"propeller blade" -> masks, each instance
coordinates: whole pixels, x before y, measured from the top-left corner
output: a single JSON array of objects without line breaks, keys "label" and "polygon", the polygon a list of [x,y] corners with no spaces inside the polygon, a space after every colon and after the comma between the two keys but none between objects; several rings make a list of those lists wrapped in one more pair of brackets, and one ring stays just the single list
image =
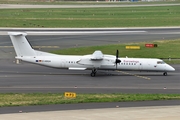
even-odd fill
[{"label": "propeller blade", "polygon": [[116,59],[117,59],[119,55],[119,51],[117,49],[116,55]]},{"label": "propeller blade", "polygon": [[117,63],[120,63],[122,61],[118,59],[119,53],[118,49],[116,52],[116,61],[115,59],[116,68],[117,70]]}]

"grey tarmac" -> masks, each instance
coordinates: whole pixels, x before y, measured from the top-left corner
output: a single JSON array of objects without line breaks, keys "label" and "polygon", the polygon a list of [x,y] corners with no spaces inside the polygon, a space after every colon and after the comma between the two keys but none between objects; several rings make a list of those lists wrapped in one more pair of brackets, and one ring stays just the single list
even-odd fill
[{"label": "grey tarmac", "polygon": [[17,9],[22,8],[20,9],[25,8],[93,8],[108,7],[138,7],[153,6],[179,6],[180,4],[178,3],[170,3],[172,4],[168,3],[170,4],[131,4],[133,5],[125,4],[119,4],[109,5],[111,4],[107,5],[100,5],[96,4],[92,5],[28,5],[12,4],[0,4],[0,9]]},{"label": "grey tarmac", "polygon": [[[0,90],[2,93],[13,92],[23,93],[42,92],[57,92],[74,91],[78,93],[114,93],[114,92],[131,93],[180,93],[180,89],[179,88],[180,84],[179,80],[180,72],[180,65],[172,65],[175,67],[176,71],[172,73],[168,73],[168,76],[163,76],[162,73],[139,72],[105,71],[98,71],[97,77],[93,78],[89,75],[91,71],[71,71],[56,69],[48,68],[27,63],[21,62],[19,64],[15,64],[15,60],[14,58],[15,54],[12,47],[2,48],[5,46],[12,46],[8,35],[0,35],[0,44],[2,47],[0,47],[0,64],[1,68],[0,73]],[[161,101],[154,103],[157,101],[146,101],[148,102],[116,103],[104,103],[104,105],[92,104],[86,106],[85,104],[77,105],[70,105],[38,106],[20,107],[4,108],[0,108],[1,114],[8,113],[8,115],[0,115],[1,118],[8,119],[14,118],[15,119],[59,119],[64,118],[57,115],[63,113],[65,119],[72,119],[73,116],[77,116],[73,119],[79,119],[83,118],[92,119],[99,119],[110,118],[102,113],[106,113],[106,110],[112,115],[111,118],[116,119],[120,117],[123,119],[132,117],[125,114],[132,113],[127,111],[129,111],[137,110],[136,114],[141,116],[133,116],[134,118],[149,119],[154,114],[154,119],[163,119],[171,117],[175,119],[180,119],[178,111],[172,112],[174,113],[167,116],[167,111],[179,110],[180,101]],[[76,46],[85,46],[97,44],[99,45],[108,44],[130,42],[144,41],[148,41],[160,39],[180,38],[180,34],[178,34],[179,28],[174,29],[166,29],[163,33],[163,29],[146,29],[147,32],[139,33],[123,33],[119,34],[115,33],[108,34],[74,35],[30,35],[28,38],[33,46],[39,45],[40,46],[53,45],[51,46],[59,45],[60,49],[64,48],[68,48]],[[153,112],[151,107],[143,107],[143,109],[148,111],[142,111],[138,106],[158,106],[158,107],[153,110],[157,110],[162,111],[162,113],[156,114]],[[77,114],[73,111],[74,115],[68,116],[64,113],[72,112],[71,110],[79,109]],[[40,48],[41,50],[50,51],[57,48]],[[92,108],[111,108],[113,109],[104,109],[97,111]],[[98,112],[103,114],[98,114],[99,117],[93,116]],[[39,112],[41,111],[58,111],[56,112]],[[168,107],[159,107],[159,106],[169,105]],[[122,117],[122,111],[126,111]],[[29,113],[19,113],[20,112],[31,112]],[[78,114],[78,113],[88,112],[83,114]],[[117,109],[119,106],[124,108]],[[82,44],[73,44],[78,42]],[[19,114],[9,114],[11,113],[17,113]],[[45,114],[50,116],[42,116]],[[87,115],[92,114],[92,117]],[[129,108],[130,106],[135,108]],[[30,113],[32,112],[38,112],[36,113]]]},{"label": "grey tarmac", "polygon": [[123,108],[119,107],[115,108],[99,109],[89,109],[77,110],[55,111],[41,112],[21,113],[22,112],[14,114],[2,114],[0,115],[1,119],[6,120],[11,120],[9,119],[18,120],[41,120],[39,119],[46,120],[91,120],[101,120],[99,119],[108,120],[179,120],[180,118],[180,106],[156,106],[152,107],[137,107]]}]

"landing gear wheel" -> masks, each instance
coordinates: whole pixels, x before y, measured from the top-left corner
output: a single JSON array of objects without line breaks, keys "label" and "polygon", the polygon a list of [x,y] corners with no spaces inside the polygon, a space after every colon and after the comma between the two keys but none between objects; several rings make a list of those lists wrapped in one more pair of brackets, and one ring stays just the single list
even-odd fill
[{"label": "landing gear wheel", "polygon": [[91,77],[95,77],[96,73],[91,73]]},{"label": "landing gear wheel", "polygon": [[95,77],[97,70],[98,69],[92,69],[91,77]]},{"label": "landing gear wheel", "polygon": [[167,72],[164,72],[163,75],[166,76],[167,76]]}]

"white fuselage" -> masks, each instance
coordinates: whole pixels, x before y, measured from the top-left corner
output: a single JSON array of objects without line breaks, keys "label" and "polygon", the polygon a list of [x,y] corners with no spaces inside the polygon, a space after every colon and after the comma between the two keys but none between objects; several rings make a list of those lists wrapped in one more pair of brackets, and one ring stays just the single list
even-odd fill
[{"label": "white fuselage", "polygon": [[94,68],[100,70],[123,70],[127,71],[131,70],[136,71],[159,71],[164,72],[175,71],[175,69],[169,65],[163,62],[162,60],[158,59],[153,59],[147,58],[149,59],[141,58],[119,58],[121,61],[121,63],[118,63],[116,69],[115,61],[116,57],[112,55],[104,55],[104,59],[102,60],[91,60],[90,57],[91,55],[78,56],[68,55],[59,55],[48,53],[37,51],[38,56],[26,56],[16,57],[16,58],[24,61],[41,65],[56,68],[69,69],[80,70],[91,69],[91,70]]},{"label": "white fuselage", "polygon": [[159,59],[155,59],[135,58],[118,58],[119,51],[117,49],[116,54],[116,56],[103,54],[100,50],[96,50],[93,54],[81,56],[67,55],[58,55],[40,51],[36,50],[34,50],[25,37],[28,34],[21,32],[8,32],[9,35],[15,50],[17,56],[16,58],[24,61],[49,67],[66,69],[75,70],[82,70],[91,69],[92,71],[91,75],[93,78],[96,74],[97,70],[124,70],[129,71],[127,70],[142,71],[159,71],[164,72],[163,75],[167,75],[167,72],[171,71],[175,71],[175,69],[163,61]]}]

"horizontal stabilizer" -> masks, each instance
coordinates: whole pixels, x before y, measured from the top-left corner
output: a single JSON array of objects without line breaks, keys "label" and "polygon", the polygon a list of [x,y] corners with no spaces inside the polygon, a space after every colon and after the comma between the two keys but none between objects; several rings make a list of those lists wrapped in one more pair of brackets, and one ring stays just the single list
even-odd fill
[{"label": "horizontal stabilizer", "polygon": [[28,33],[18,32],[8,32],[9,35],[16,36],[26,36],[27,34]]}]

